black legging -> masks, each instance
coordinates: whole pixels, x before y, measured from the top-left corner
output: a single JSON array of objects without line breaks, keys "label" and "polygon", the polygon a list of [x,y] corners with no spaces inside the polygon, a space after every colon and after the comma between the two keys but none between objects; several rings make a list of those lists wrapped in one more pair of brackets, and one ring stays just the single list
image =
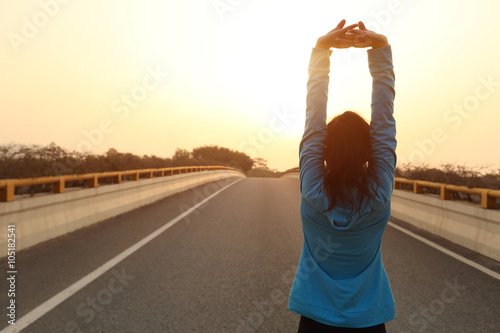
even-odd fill
[{"label": "black legging", "polygon": [[315,321],[307,317],[301,316],[299,324],[298,333],[361,333],[386,333],[385,327],[384,323],[374,326],[362,328],[345,328],[326,325]]}]

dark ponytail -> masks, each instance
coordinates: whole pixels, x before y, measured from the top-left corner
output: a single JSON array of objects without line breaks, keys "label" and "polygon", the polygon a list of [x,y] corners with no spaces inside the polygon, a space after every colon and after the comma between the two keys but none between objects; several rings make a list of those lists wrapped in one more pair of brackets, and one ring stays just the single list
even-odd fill
[{"label": "dark ponytail", "polygon": [[[360,212],[364,198],[375,199],[376,191],[370,184],[376,184],[377,182],[374,175],[369,175],[368,168],[371,159],[370,152],[370,126],[361,116],[354,112],[347,111],[331,119],[327,126],[327,136],[325,150],[326,171],[324,185],[330,199],[329,206],[324,212],[328,211],[339,205],[351,207],[351,214],[354,215]],[[360,195],[355,195],[356,191]]]}]

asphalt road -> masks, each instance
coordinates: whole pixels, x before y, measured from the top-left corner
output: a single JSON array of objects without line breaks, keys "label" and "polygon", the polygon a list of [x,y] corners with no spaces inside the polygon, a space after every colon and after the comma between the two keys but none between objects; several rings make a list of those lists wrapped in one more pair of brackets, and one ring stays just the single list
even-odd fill
[{"label": "asphalt road", "polygon": [[[296,332],[299,317],[287,309],[288,294],[302,247],[302,232],[299,214],[298,180],[289,179],[246,178],[236,182],[105,272],[47,312],[41,304],[98,268],[202,200],[231,182],[223,181],[204,185],[34,247],[17,253],[16,314],[18,321],[35,308],[41,316],[21,332]],[[389,276],[397,308],[397,318],[386,325],[388,332],[500,332],[500,281],[477,270],[389,226],[384,235],[382,252],[384,264]],[[6,262],[4,258],[0,263],[3,269],[0,283],[3,314],[0,329],[7,328],[7,287]],[[431,237],[437,241],[500,271],[497,263]],[[396,222],[407,229],[404,223]]]}]

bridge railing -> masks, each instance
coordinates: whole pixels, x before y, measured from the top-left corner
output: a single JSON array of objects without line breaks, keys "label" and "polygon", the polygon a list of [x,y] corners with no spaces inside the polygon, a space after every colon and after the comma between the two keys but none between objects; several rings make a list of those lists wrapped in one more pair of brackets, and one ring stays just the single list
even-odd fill
[{"label": "bridge railing", "polygon": [[424,188],[429,188],[438,189],[442,200],[452,200],[452,192],[481,195],[481,208],[492,209],[497,207],[496,199],[500,197],[500,191],[491,189],[479,188],[473,188],[465,186],[461,186],[420,180],[413,180],[397,177],[395,179],[395,189],[403,189],[405,184],[410,185],[413,189],[413,193],[420,194],[424,193]]},{"label": "bridge railing", "polygon": [[112,183],[117,184],[121,183],[125,176],[129,180],[136,181],[142,178],[154,178],[194,172],[221,170],[229,170],[242,172],[241,170],[224,166],[188,166],[186,167],[174,167],[154,169],[147,169],[111,172],[93,173],[77,175],[68,175],[48,177],[0,180],[0,202],[6,202],[13,201],[15,197],[15,191],[16,187],[52,184],[52,193],[64,193],[66,188],[66,183],[73,181],[86,181],[88,188],[94,188],[99,186],[99,180],[104,179],[112,179]]}]

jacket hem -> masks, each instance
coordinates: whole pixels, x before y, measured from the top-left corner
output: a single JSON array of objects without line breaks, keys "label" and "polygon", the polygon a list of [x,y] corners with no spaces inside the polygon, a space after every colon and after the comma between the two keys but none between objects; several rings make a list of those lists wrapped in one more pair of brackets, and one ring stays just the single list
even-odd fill
[{"label": "jacket hem", "polygon": [[291,296],[289,298],[288,309],[296,314],[304,316],[326,325],[350,328],[363,328],[378,325],[395,319],[395,305],[394,303],[367,311],[351,312],[340,312],[333,310],[327,309],[303,302]]}]

